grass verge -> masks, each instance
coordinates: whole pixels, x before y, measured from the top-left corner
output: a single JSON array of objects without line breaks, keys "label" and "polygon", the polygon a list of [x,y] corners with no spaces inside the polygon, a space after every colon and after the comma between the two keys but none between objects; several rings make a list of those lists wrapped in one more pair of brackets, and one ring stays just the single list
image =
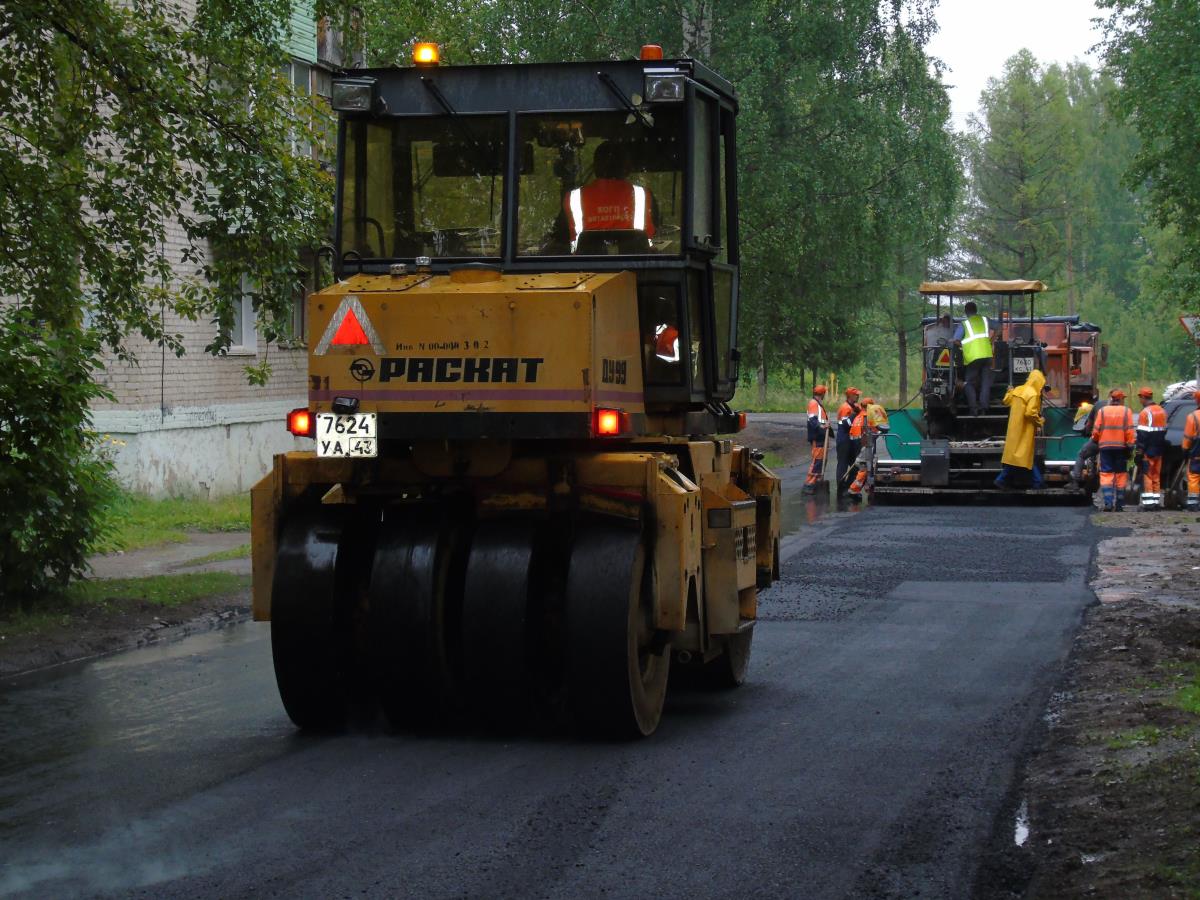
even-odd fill
[{"label": "grass verge", "polygon": [[214,532],[248,530],[250,526],[250,504],[248,492],[213,500],[174,498],[161,500],[125,493],[103,513],[109,536],[98,549],[102,552],[128,550],[186,541],[188,531]]},{"label": "grass verge", "polygon": [[200,599],[235,593],[249,587],[249,576],[216,572],[76,582],[57,600],[36,611],[15,613],[0,619],[0,636],[13,636],[43,633],[61,627],[70,627],[76,620],[112,616],[147,606],[169,609]]},{"label": "grass verge", "polygon": [[194,567],[209,563],[249,558],[251,554],[251,545],[247,543],[224,550],[218,551],[189,561],[183,564],[186,567]]}]

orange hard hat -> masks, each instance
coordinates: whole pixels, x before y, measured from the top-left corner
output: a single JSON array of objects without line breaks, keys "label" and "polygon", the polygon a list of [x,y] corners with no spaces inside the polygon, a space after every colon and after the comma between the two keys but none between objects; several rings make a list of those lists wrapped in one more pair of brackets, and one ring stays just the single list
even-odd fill
[{"label": "orange hard hat", "polygon": [[870,405],[875,403],[874,399],[869,397],[865,397],[867,398],[863,398],[862,403],[864,405]]},{"label": "orange hard hat", "polygon": [[848,396],[853,395],[857,396],[861,395],[861,391],[857,388],[852,386],[846,389],[845,394]]},{"label": "orange hard hat", "polygon": [[818,384],[813,388],[813,393],[819,395],[825,395],[827,392],[827,387],[822,384]]},{"label": "orange hard hat", "polygon": [[1118,388],[1111,390],[1109,395],[1111,399],[1116,400],[1124,400],[1126,395],[1121,389]]},{"label": "orange hard hat", "polygon": [[1144,398],[1153,398],[1153,391],[1148,387],[1142,387],[1137,393],[1138,396]]}]

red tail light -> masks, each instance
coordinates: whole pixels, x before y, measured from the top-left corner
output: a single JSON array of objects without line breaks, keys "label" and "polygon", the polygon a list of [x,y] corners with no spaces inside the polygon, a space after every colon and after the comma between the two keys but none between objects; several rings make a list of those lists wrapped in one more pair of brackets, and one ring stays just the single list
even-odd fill
[{"label": "red tail light", "polygon": [[294,435],[302,437],[313,437],[315,433],[315,418],[307,408],[298,408],[289,412],[287,418],[287,430]]},{"label": "red tail light", "polygon": [[737,415],[737,431],[743,431],[747,427],[748,421],[747,413],[743,412],[739,412]]},{"label": "red tail light", "polygon": [[595,413],[595,433],[599,436],[613,436],[618,435],[622,432],[624,423],[621,411],[608,408],[596,408]]}]

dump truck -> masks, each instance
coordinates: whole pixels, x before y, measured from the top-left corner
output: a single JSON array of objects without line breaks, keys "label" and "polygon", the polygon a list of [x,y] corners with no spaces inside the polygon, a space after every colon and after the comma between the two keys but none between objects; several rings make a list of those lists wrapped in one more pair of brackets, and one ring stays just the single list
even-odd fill
[{"label": "dump truck", "polygon": [[[699,684],[737,686],[747,675],[759,591],[779,575],[780,480],[732,436],[746,423],[730,406],[738,376],[737,98],[730,83],[694,59],[666,59],[652,46],[630,61],[444,66],[424,44],[413,66],[346,71],[332,78],[332,104],[338,115],[334,284],[307,298],[308,404],[288,415],[288,426],[308,447],[275,457],[271,471],[252,489],[253,613],[270,624],[273,662],[282,705],[300,729],[337,729],[365,697],[399,729],[430,721],[518,720],[532,711],[601,735],[649,735],[660,722],[671,667],[682,667]],[[577,219],[580,195],[598,178],[621,182],[640,210],[618,209],[594,228]]]},{"label": "dump truck", "polygon": [[[922,317],[922,379],[919,410],[906,407],[889,412],[890,432],[877,439],[872,466],[873,495],[878,501],[913,496],[963,496],[1008,493],[1089,500],[1096,487],[1093,471],[1079,489],[1070,484],[1071,467],[1086,439],[1077,412],[1082,404],[1091,402],[1097,391],[1100,366],[1106,361],[1107,346],[1100,343],[1100,328],[1073,315],[1038,316],[1035,309],[1037,295],[1047,288],[1041,281],[961,279],[921,284],[918,293],[930,314]],[[1000,472],[1009,411],[1002,401],[1008,388],[1022,384],[1035,368],[1044,373],[1048,390],[1043,397],[1044,426],[1036,438],[1035,461],[1045,480],[1045,487],[1035,491],[1031,485],[1014,485],[1001,489],[992,484]],[[973,415],[963,391],[964,368],[961,350],[951,338],[967,301],[974,301],[993,332],[993,388]]]}]

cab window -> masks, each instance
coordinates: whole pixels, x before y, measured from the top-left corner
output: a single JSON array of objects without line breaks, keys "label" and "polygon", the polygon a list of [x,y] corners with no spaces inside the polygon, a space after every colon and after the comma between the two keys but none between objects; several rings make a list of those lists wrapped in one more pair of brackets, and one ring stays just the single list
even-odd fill
[{"label": "cab window", "polygon": [[680,255],[680,235],[683,212],[683,127],[680,109],[655,109],[651,125],[624,112],[544,114],[520,116],[517,135],[523,162],[518,194],[516,253],[521,256],[600,255]]}]

